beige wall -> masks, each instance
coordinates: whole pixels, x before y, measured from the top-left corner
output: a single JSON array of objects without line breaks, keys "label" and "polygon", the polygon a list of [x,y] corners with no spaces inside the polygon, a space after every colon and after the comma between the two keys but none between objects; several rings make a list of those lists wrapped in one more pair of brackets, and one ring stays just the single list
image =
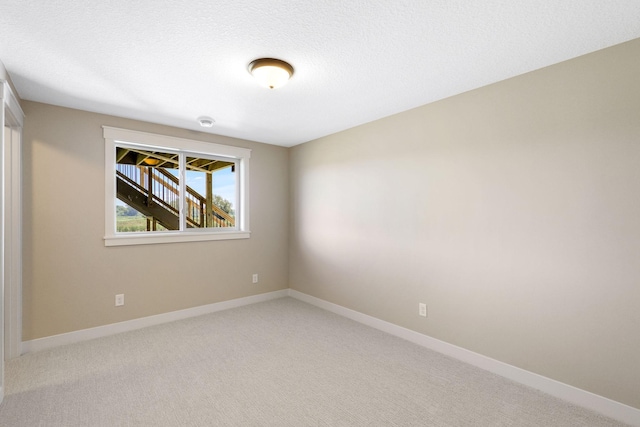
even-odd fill
[{"label": "beige wall", "polygon": [[[23,341],[212,303],[287,288],[288,284],[288,152],[285,148],[156,125],[31,102],[22,102],[26,115],[24,134],[24,313]],[[240,240],[115,247],[104,247],[104,143],[101,125],[111,126],[251,148],[251,239]],[[114,295],[125,293],[125,307],[114,307]],[[260,273],[260,283],[252,284],[251,273]]]},{"label": "beige wall", "polygon": [[[525,369],[640,408],[640,128],[640,40],[636,40],[295,147],[290,152],[291,184],[290,287]],[[418,302],[428,303],[429,318],[418,317]]]}]

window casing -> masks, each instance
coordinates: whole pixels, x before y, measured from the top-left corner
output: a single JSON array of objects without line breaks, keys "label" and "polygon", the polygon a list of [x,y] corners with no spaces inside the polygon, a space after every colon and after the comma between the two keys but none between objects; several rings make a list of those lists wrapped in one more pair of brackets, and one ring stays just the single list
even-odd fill
[{"label": "window casing", "polygon": [[[105,246],[111,246],[232,239],[249,238],[249,163],[251,151],[243,148],[103,126],[105,145]],[[128,225],[120,215],[124,213],[135,215],[135,225]]]}]

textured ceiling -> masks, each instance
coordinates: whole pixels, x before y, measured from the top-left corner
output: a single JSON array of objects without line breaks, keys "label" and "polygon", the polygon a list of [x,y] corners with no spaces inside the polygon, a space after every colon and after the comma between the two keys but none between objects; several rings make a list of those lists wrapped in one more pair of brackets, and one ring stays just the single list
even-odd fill
[{"label": "textured ceiling", "polygon": [[[53,104],[285,146],[294,145],[632,39],[640,37],[640,0],[319,0],[193,0],[171,1],[145,0],[74,1],[68,0],[0,0],[0,55],[22,99]],[[290,62],[296,70],[293,79],[285,87],[271,91],[258,85],[246,70],[248,62],[260,57],[276,57]],[[195,120],[204,114],[217,120],[213,128],[202,129]]]}]

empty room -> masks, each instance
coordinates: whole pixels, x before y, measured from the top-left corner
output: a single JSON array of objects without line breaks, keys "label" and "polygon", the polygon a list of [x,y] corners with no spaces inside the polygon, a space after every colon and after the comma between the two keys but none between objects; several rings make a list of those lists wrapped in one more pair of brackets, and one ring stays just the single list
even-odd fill
[{"label": "empty room", "polygon": [[327,1],[26,1],[0,0],[0,99],[1,103],[0,281],[0,426],[640,426],[640,2],[635,0]]}]

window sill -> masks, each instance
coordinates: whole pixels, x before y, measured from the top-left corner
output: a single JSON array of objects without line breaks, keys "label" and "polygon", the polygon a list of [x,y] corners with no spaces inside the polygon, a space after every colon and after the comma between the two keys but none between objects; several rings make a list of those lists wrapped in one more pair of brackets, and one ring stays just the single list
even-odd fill
[{"label": "window sill", "polygon": [[245,239],[250,237],[250,231],[229,231],[227,232],[183,232],[179,233],[165,232],[160,232],[152,234],[133,234],[110,236],[105,236],[104,239],[105,246],[122,246],[171,243],[222,240]]}]

